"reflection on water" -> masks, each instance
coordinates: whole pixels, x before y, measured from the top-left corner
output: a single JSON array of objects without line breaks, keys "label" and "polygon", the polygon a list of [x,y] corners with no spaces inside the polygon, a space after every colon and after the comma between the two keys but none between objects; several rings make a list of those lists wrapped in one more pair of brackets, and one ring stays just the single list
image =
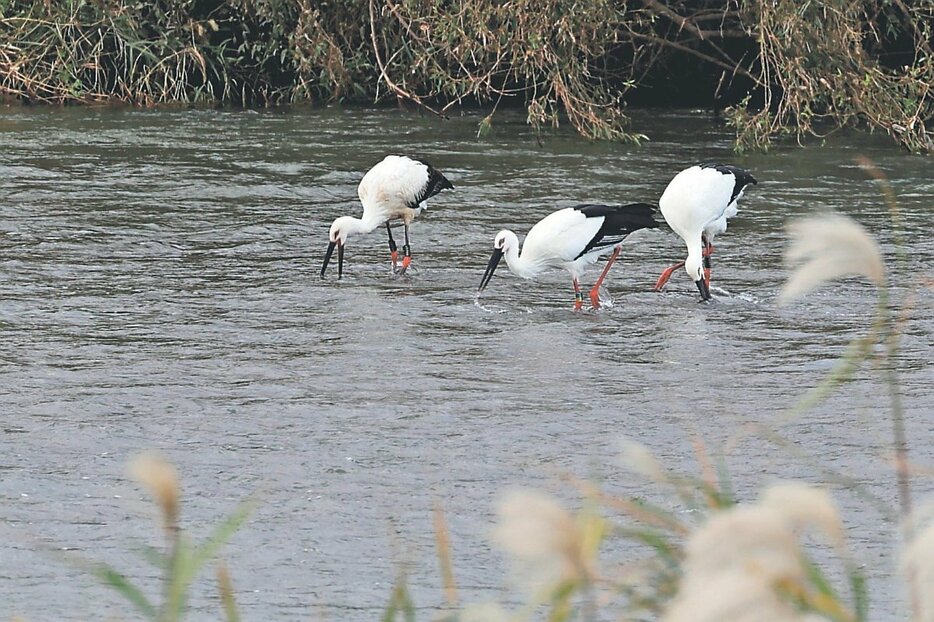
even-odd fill
[{"label": "reflection on water", "polygon": [[[408,561],[417,604],[430,608],[442,601],[432,548],[431,506],[440,499],[450,520],[459,585],[466,601],[497,598],[505,567],[487,539],[493,499],[512,485],[554,486],[556,473],[599,478],[617,493],[641,492],[616,463],[620,437],[642,441],[672,466],[693,470],[692,438],[718,448],[746,422],[772,425],[863,328],[873,305],[872,289],[859,279],[821,290],[791,308],[776,309],[786,218],[830,209],[849,213],[878,236],[888,257],[895,256],[890,215],[853,157],[869,154],[890,177],[901,200],[910,270],[924,275],[934,251],[929,225],[934,174],[929,160],[894,152],[884,140],[851,135],[812,148],[738,157],[731,154],[729,135],[697,115],[666,113],[645,117],[653,141],[640,148],[583,141],[565,131],[538,146],[520,118],[498,117],[498,132],[475,140],[475,117],[442,122],[375,110],[254,113],[7,109],[1,113],[3,201],[0,207],[0,402],[4,415],[0,472],[4,541],[0,616],[21,615],[28,619],[85,619],[127,611],[117,599],[49,552],[66,545],[142,577],[154,574],[132,551],[139,542],[157,543],[141,493],[124,475],[126,460],[142,448],[159,448],[180,466],[185,486],[184,519],[198,533],[254,491],[262,506],[225,551],[247,618],[373,620],[387,599],[397,565]],[[571,284],[561,270],[529,283],[500,270],[480,300],[475,292],[497,230],[508,227],[522,234],[548,211],[580,202],[655,201],[672,175],[690,162],[729,159],[758,177],[713,258],[716,303],[700,306],[694,286],[680,270],[662,295],[648,291],[662,269],[685,254],[681,241],[665,228],[633,235],[607,282],[612,309],[574,314]],[[726,457],[740,498],[751,499],[762,484],[777,478],[818,478],[819,466],[854,476],[895,507],[885,390],[869,368],[828,403],[780,430],[812,463],[755,438],[742,442]],[[405,278],[392,277],[382,232],[351,240],[344,280],[317,278],[331,219],[359,212],[354,189],[362,173],[389,151],[423,155],[447,174],[457,189],[436,197],[413,231],[413,271]],[[900,374],[917,461],[930,460],[934,318],[929,291],[920,291],[905,334]],[[840,491],[853,545],[870,568],[875,619],[896,619],[901,593],[892,577],[894,528],[856,494]],[[217,619],[214,589],[207,579],[193,604],[197,619]]]}]

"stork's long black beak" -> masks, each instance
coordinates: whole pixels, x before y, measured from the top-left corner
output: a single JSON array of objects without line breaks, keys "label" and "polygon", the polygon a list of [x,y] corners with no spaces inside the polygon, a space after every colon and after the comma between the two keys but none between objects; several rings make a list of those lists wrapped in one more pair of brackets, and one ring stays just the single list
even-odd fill
[{"label": "stork's long black beak", "polygon": [[330,242],[327,248],[323,263],[320,274],[321,278],[324,278],[325,272],[330,260],[334,250],[336,243],[334,242]]},{"label": "stork's long black beak", "polygon": [[707,301],[711,299],[709,287],[703,277],[695,282],[700,292],[702,297],[702,301]]},{"label": "stork's long black beak", "polygon": [[338,279],[340,280],[342,277],[344,258],[344,247],[343,243],[338,242]]},{"label": "stork's long black beak", "polygon": [[330,242],[327,248],[320,275],[323,278],[336,245],[338,251],[338,279],[342,278],[343,264],[343,245],[339,242]]},{"label": "stork's long black beak", "polygon": [[499,248],[494,248],[494,249],[479,287],[478,292],[482,292],[491,279],[503,255],[503,250]]}]

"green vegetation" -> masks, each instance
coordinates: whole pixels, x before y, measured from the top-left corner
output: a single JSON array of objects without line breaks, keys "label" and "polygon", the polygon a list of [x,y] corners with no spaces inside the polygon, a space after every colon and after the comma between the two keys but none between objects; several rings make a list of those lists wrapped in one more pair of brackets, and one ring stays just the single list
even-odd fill
[{"label": "green vegetation", "polygon": [[[131,474],[149,490],[159,510],[168,546],[167,554],[151,548],[146,549],[146,558],[163,572],[163,595],[160,604],[156,605],[146,596],[144,591],[111,566],[101,563],[91,564],[91,571],[99,580],[119,593],[146,619],[155,622],[177,622],[185,617],[189,589],[198,574],[206,564],[214,559],[222,546],[246,520],[251,508],[249,503],[242,504],[227,518],[217,525],[211,535],[200,546],[191,542],[179,526],[180,502],[180,487],[174,467],[159,456],[152,454],[142,454],[130,466]],[[225,619],[229,622],[237,622],[239,618],[230,577],[225,566],[221,563],[217,568],[217,578]]]},{"label": "green vegetation", "polygon": [[934,152],[930,128],[934,114],[933,0],[821,0],[720,0],[661,2],[657,0],[484,0],[452,4],[443,0],[176,0],[80,0],[44,1],[0,0],[0,90],[7,98],[28,102],[229,105],[260,106],[300,102],[357,102],[396,98],[441,116],[461,104],[483,107],[487,112],[478,131],[488,130],[499,105],[523,105],[536,129],[566,121],[588,138],[637,141],[645,137],[629,125],[624,106],[631,99],[667,104],[703,103],[725,107],[740,148],[766,148],[775,138],[817,135],[853,124],[887,132],[896,142],[915,152]]}]

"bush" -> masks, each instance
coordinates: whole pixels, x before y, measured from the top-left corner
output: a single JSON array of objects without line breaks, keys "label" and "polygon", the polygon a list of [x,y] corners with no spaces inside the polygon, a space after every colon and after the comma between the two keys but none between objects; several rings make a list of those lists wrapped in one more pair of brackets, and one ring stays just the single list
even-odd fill
[{"label": "bush", "polygon": [[931,47],[934,0],[829,0],[801,3],[791,0],[704,0],[661,3],[657,0],[479,0],[454,6],[442,0],[163,0],[151,3],[132,0],[72,0],[35,2],[0,0],[0,92],[27,102],[67,103],[122,102],[146,106],[169,103],[258,106],[298,102],[355,102],[396,97],[440,116],[461,103],[488,108],[479,130],[485,132],[502,102],[522,103],[530,124],[539,129],[567,121],[587,138],[636,141],[645,137],[629,128],[624,103],[643,86],[661,94],[653,103],[696,101],[728,106],[728,119],[737,131],[737,147],[767,148],[776,137],[792,136],[798,139],[857,124],[886,131],[896,142],[917,153],[934,150],[928,128],[934,118],[934,54]]}]

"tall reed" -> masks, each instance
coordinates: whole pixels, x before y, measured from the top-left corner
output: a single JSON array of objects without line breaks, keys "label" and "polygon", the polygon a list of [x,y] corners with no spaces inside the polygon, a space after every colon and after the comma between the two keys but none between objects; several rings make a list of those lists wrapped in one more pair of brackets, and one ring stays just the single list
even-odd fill
[{"label": "tall reed", "polygon": [[[243,503],[229,516],[218,524],[204,542],[195,545],[186,535],[180,525],[181,495],[179,480],[174,466],[156,453],[141,454],[130,464],[130,472],[150,493],[160,513],[161,525],[167,544],[167,553],[148,549],[146,558],[163,571],[161,601],[152,601],[143,589],[114,568],[104,563],[94,563],[91,570],[102,582],[122,595],[145,619],[157,622],[177,622],[184,618],[191,585],[203,567],[214,559],[223,545],[245,522],[251,510],[252,502]],[[236,622],[239,618],[230,577],[225,565],[219,564],[217,572],[219,590],[226,620]]]}]

